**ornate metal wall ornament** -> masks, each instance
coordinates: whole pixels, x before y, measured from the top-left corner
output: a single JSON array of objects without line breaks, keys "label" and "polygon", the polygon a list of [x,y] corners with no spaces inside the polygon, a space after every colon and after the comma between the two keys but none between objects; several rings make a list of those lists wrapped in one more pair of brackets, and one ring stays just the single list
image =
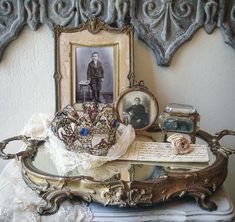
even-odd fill
[{"label": "ornate metal wall ornament", "polygon": [[55,25],[59,25],[65,27],[76,27],[81,23],[85,21],[86,21],[87,17],[85,14],[84,9],[82,4],[83,0],[66,0],[68,1],[62,0],[54,0],[48,1],[44,0],[40,0],[41,12],[41,22],[48,25],[52,30]]},{"label": "ornate metal wall ornament", "polygon": [[121,27],[124,25],[129,23],[130,14],[129,16],[130,8],[130,0],[110,0],[112,1],[108,1],[108,5],[107,16],[105,20],[106,23],[111,24],[115,23],[116,21],[116,25],[119,27]]},{"label": "ornate metal wall ornament", "polygon": [[19,0],[1,0],[0,3],[0,59],[1,59],[3,52],[3,51],[8,44],[18,36],[21,29],[24,25],[25,18],[24,17],[24,6],[23,1]]},{"label": "ornate metal wall ornament", "polygon": [[219,5],[218,0],[217,1],[213,0],[209,0],[205,5],[204,9],[205,11],[206,17],[204,25],[205,31],[209,34],[211,34],[215,29],[217,25],[218,13]]},{"label": "ornate metal wall ornament", "polygon": [[82,23],[87,21],[91,17],[96,17],[102,20],[106,23],[115,27],[121,27],[125,24],[129,23],[129,13],[130,5],[129,0],[66,0],[56,0],[50,1],[40,0],[41,10],[42,15],[41,18],[41,22],[47,24],[51,29],[55,25],[59,25],[67,28],[72,27],[74,28],[79,26]]},{"label": "ornate metal wall ornament", "polygon": [[139,37],[152,48],[156,56],[159,65],[169,65],[175,51],[186,41],[190,39],[195,31],[202,26],[203,22],[203,5],[201,0],[191,0],[185,1],[179,0],[175,1],[171,0],[149,0],[145,1],[142,0],[138,1],[133,1],[131,16],[132,22]]},{"label": "ornate metal wall ornament", "polygon": [[35,31],[37,30],[40,24],[40,6],[38,0],[26,0],[24,1],[24,5],[27,15],[27,23],[32,30]]},{"label": "ornate metal wall ornament", "polygon": [[34,31],[38,29],[41,24],[48,25],[52,31],[55,26],[60,26],[68,28],[75,28],[86,21],[91,17],[95,17],[114,28],[118,27],[120,28],[127,24],[133,24],[138,35],[145,43],[151,47],[155,54],[159,65],[169,65],[172,58],[176,50],[183,44],[192,37],[197,29],[204,25],[205,31],[210,34],[213,32],[217,25],[221,30],[225,38],[225,42],[235,48],[235,0],[49,0],[0,0],[0,60],[6,46],[13,40],[17,38],[19,33],[26,23]]},{"label": "ornate metal wall ornament", "polygon": [[229,44],[230,45],[235,49],[235,0],[220,0],[220,10],[221,8],[219,15],[219,26],[224,38],[225,43]]}]

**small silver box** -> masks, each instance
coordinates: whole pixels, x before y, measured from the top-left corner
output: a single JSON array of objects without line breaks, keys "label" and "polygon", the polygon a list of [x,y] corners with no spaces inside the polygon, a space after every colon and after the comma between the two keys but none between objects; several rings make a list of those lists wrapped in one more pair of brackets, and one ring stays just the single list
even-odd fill
[{"label": "small silver box", "polygon": [[172,132],[185,133],[190,135],[192,144],[193,143],[195,143],[196,132],[199,128],[200,115],[199,115],[194,107],[190,105],[181,104],[173,103],[169,103],[163,112],[160,114],[159,119],[159,126],[164,133],[167,138],[167,132]]}]

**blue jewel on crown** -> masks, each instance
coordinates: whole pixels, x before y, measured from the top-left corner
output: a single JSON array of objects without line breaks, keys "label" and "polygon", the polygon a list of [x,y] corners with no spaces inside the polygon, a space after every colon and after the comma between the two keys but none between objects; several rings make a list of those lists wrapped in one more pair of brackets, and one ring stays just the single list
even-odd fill
[{"label": "blue jewel on crown", "polygon": [[80,153],[88,153],[94,155],[101,156],[107,155],[110,148],[116,141],[116,131],[120,124],[116,118],[116,114],[111,106],[104,104],[89,103],[85,103],[83,106],[83,112],[79,112],[76,108],[76,105],[72,106],[70,105],[66,106],[63,110],[55,114],[55,116],[51,124],[51,129],[55,136],[56,136],[65,143],[68,150]]},{"label": "blue jewel on crown", "polygon": [[79,133],[80,133],[81,136],[87,136],[89,133],[89,129],[87,128],[82,128]]}]

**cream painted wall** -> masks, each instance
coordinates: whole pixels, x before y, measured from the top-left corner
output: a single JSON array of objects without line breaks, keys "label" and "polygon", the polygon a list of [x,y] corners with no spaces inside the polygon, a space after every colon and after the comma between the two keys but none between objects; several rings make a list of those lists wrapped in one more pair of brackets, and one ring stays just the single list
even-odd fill
[{"label": "cream painted wall", "polygon": [[[235,114],[234,116],[235,104],[234,98],[235,90],[235,51],[223,42],[221,34],[218,30],[211,35],[207,35],[203,30],[199,30],[192,40],[179,49],[175,55],[170,67],[161,67],[157,66],[153,53],[141,42],[135,39],[135,59],[134,57],[136,76],[138,80],[144,79],[146,84],[149,88],[156,96],[160,105],[161,111],[168,102],[174,102],[190,104],[194,105],[201,115],[201,128],[209,132],[214,133],[224,129],[231,129],[235,130]],[[33,113],[46,112],[53,112],[55,101],[53,73],[54,73],[54,50],[53,35],[46,26],[40,28],[36,33],[25,27],[19,38],[10,44],[5,52],[4,57],[0,64],[0,140],[17,134]],[[235,155],[230,158],[229,169],[229,175],[224,185],[235,202],[235,193],[234,189],[235,179],[235,173],[232,172],[235,165]],[[231,146],[235,147],[235,138],[229,140],[225,140],[225,145]],[[0,171],[7,162],[7,161],[0,160]]]},{"label": "cream painted wall", "polygon": [[[16,135],[25,124],[33,113],[44,112],[54,112],[54,81],[53,77],[54,71],[54,59],[53,61],[54,46],[53,35],[47,27],[42,27],[36,32],[31,31],[30,29],[26,27],[22,31],[19,38],[11,43],[6,50],[3,58],[0,64],[0,140]],[[0,159],[0,170],[8,162]],[[15,152],[19,147],[10,150]]]}]

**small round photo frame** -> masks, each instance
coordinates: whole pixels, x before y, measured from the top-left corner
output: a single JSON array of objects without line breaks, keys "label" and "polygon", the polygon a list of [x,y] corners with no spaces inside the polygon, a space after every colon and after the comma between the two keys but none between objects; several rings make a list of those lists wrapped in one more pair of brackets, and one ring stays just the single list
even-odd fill
[{"label": "small round photo frame", "polygon": [[119,121],[124,124],[126,125],[131,124],[133,128],[137,131],[142,131],[146,130],[152,126],[156,121],[159,113],[159,108],[158,103],[155,97],[148,89],[140,87],[136,88],[130,88],[123,92],[119,97],[115,105],[116,113],[117,111]]}]

